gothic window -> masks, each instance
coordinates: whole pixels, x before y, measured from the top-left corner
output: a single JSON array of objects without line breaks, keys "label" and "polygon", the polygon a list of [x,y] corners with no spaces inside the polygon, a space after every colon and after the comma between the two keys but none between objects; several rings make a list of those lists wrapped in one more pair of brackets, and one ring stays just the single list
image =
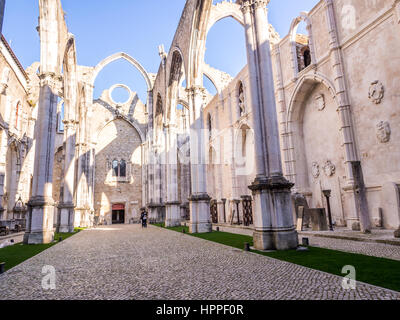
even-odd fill
[{"label": "gothic window", "polygon": [[126,178],[127,174],[127,165],[126,161],[122,159],[123,160],[119,161],[115,159],[112,163],[112,175],[113,177],[122,178]]},{"label": "gothic window", "polygon": [[212,131],[212,119],[210,114],[208,114],[207,121],[207,127],[209,135],[209,139],[211,139],[212,135],[211,133]]},{"label": "gothic window", "polygon": [[57,132],[59,133],[63,133],[64,131],[64,103],[62,103],[60,107],[59,105],[59,109],[57,117]]},{"label": "gothic window", "polygon": [[314,63],[315,63],[314,58],[312,54],[313,48],[312,31],[312,27],[311,22],[306,14],[302,12],[302,15],[293,20],[290,33],[291,35],[291,41],[294,73],[294,77],[297,78],[297,74],[305,69]]},{"label": "gothic window", "polygon": [[126,177],[126,164],[125,160],[121,160],[120,162],[120,166],[119,175],[121,177]]},{"label": "gothic window", "polygon": [[156,136],[158,141],[160,141],[162,132],[163,130],[163,103],[162,98],[160,94],[158,94],[157,98],[155,114],[155,130]]},{"label": "gothic window", "polygon": [[119,173],[119,164],[118,160],[114,160],[112,163],[112,176],[114,177],[118,177]]},{"label": "gothic window", "polygon": [[246,128],[242,128],[242,157],[245,158],[246,158],[246,144],[247,140],[246,142],[247,136],[247,130]]},{"label": "gothic window", "polygon": [[239,115],[240,117],[244,115],[245,113],[245,104],[244,91],[243,84],[241,81],[239,84],[238,93],[238,97]]}]

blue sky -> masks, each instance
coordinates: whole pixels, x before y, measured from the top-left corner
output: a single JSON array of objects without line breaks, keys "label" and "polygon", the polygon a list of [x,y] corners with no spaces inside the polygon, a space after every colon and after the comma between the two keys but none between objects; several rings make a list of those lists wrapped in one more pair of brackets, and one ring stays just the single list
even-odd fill
[{"label": "blue sky", "polygon": [[[167,52],[171,43],[186,0],[62,0],[69,31],[75,34],[77,45],[77,58],[80,65],[94,66],[104,58],[116,52],[124,51],[131,55],[143,65],[148,72],[156,73],[160,63],[157,46],[164,43]],[[6,9],[3,30],[4,35],[25,68],[39,60],[39,38],[36,29],[38,22],[38,0],[6,0]],[[246,63],[246,56],[244,44],[244,33],[242,27],[232,19],[224,19],[216,24],[210,31],[207,44],[206,62],[214,67],[227,72],[234,76],[239,72]],[[117,83],[127,84],[133,91],[137,91],[141,99],[145,102],[146,88],[145,83],[138,72],[126,62],[119,60],[105,68],[98,78],[95,84],[95,97],[99,97],[102,91]],[[269,7],[269,21],[283,38],[288,33],[291,22],[301,11],[307,11],[317,4],[319,0],[271,0]],[[114,98],[124,100],[124,92],[119,92]]]}]

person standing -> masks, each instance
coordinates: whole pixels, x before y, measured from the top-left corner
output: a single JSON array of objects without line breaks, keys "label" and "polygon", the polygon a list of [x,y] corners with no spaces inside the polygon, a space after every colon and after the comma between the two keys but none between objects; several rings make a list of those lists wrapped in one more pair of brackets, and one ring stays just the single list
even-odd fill
[{"label": "person standing", "polygon": [[141,214],[141,218],[140,218],[142,222],[142,228],[147,228],[147,214],[146,210],[143,210]]}]

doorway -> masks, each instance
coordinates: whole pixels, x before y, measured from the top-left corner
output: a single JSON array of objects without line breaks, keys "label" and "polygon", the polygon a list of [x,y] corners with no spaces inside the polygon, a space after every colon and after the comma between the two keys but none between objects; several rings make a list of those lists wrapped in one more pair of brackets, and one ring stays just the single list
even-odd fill
[{"label": "doorway", "polygon": [[114,204],[112,207],[112,224],[124,224],[125,222],[125,205],[123,204]]}]

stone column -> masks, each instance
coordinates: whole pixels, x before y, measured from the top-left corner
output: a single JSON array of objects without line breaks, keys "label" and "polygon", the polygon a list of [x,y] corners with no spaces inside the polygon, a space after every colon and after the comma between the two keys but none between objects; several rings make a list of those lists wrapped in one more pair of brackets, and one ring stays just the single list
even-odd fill
[{"label": "stone column", "polygon": [[166,214],[166,219],[165,226],[170,227],[179,226],[181,221],[180,212],[180,203],[178,197],[177,162],[177,128],[176,124],[170,123],[167,127],[167,139],[166,143],[167,147],[166,153],[167,157],[167,191]]},{"label": "stone column", "polygon": [[[327,21],[330,38],[331,60],[333,69],[335,76],[335,83],[337,95],[339,118],[340,116],[342,138],[345,151],[345,167],[347,179],[347,189],[353,189],[353,194],[355,209],[361,221],[361,230],[364,232],[370,232],[371,226],[369,215],[368,206],[366,202],[367,197],[366,193],[360,195],[360,192],[365,192],[363,175],[359,173],[362,172],[361,162],[359,160],[355,144],[353,122],[350,101],[349,103],[348,93],[341,49],[339,40],[334,8],[333,4],[333,0],[325,0],[327,7]],[[354,179],[356,174],[358,179]]]},{"label": "stone column", "polygon": [[83,89],[85,93],[81,97],[76,113],[79,120],[76,131],[76,142],[75,146],[76,164],[76,179],[75,206],[73,222],[74,222],[74,227],[83,227],[87,226],[87,222],[89,215],[90,209],[94,204],[94,196],[89,194],[94,192],[94,176],[95,172],[94,168],[95,164],[95,160],[93,156],[95,149],[95,144],[92,144],[90,132],[90,121],[92,113],[91,107],[93,96],[93,86],[88,83],[83,83],[79,90]]},{"label": "stone column", "polygon": [[58,222],[58,232],[65,233],[74,231],[74,211],[75,207],[73,199],[74,195],[75,179],[75,122],[72,120],[64,120],[64,126],[65,154],[64,167],[63,192],[61,201],[59,205],[60,214],[60,218]]},{"label": "stone column", "polygon": [[159,220],[163,214],[164,207],[162,199],[162,172],[164,161],[164,155],[165,151],[157,142],[152,146],[153,158],[152,166],[153,168],[153,187],[152,200],[150,204],[148,204],[149,212],[149,222],[163,222]]},{"label": "stone column", "polygon": [[249,78],[252,103],[256,154],[256,179],[249,187],[252,191],[254,199],[254,245],[257,250],[283,250],[296,248],[298,244],[297,233],[294,226],[291,203],[291,189],[294,185],[283,178],[280,149],[278,125],[269,38],[266,6],[270,0],[243,0],[241,4],[244,17],[249,73]]},{"label": "stone column", "polygon": [[204,88],[194,87],[188,90],[191,116],[190,144],[191,172],[192,193],[189,198],[190,204],[190,221],[189,228],[191,233],[204,233],[213,231],[210,219],[210,197],[207,193],[206,182],[206,168],[205,149],[206,143],[202,109],[203,103]]},{"label": "stone column", "polygon": [[34,164],[33,185],[32,196],[28,204],[29,208],[28,219],[29,221],[27,230],[24,237],[24,244],[32,244],[49,243],[53,241],[54,237],[53,223],[54,211],[54,201],[52,197],[53,168],[54,162],[54,152],[56,128],[57,104],[58,97],[53,91],[56,86],[56,83],[62,80],[54,73],[49,72],[40,74],[40,92],[38,110],[38,119],[36,124],[35,133],[36,147]]}]

